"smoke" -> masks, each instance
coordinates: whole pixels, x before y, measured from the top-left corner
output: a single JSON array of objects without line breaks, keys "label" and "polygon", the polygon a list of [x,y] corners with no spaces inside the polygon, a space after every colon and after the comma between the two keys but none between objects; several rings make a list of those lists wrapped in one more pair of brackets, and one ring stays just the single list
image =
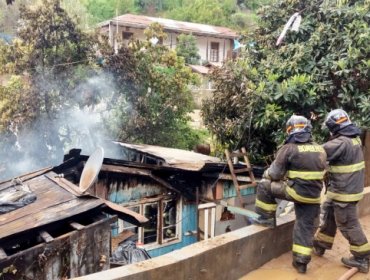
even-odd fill
[{"label": "smoke", "polygon": [[111,136],[104,125],[103,118],[109,116],[109,111],[112,106],[112,99],[116,90],[116,86],[113,77],[103,72],[92,76],[69,92],[62,92],[60,80],[56,83],[47,83],[44,76],[38,82],[42,83],[42,92],[55,92],[59,91],[67,101],[57,103],[59,107],[56,108],[52,118],[46,114],[42,114],[33,122],[31,126],[21,130],[7,131],[8,135],[1,135],[0,146],[0,180],[10,179],[41,168],[58,165],[62,162],[64,154],[73,148],[82,149],[82,154],[89,155],[99,146],[103,147],[112,158],[117,151],[108,151],[111,145],[107,145],[114,136]]}]

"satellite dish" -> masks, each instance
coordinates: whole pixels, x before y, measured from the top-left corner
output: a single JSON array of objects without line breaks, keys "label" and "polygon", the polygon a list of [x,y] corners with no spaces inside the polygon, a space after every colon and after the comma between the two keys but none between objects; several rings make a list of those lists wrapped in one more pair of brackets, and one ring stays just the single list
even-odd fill
[{"label": "satellite dish", "polygon": [[99,147],[90,155],[90,156],[87,161],[82,172],[79,184],[79,187],[82,192],[84,192],[90,188],[97,178],[98,174],[99,173],[102,166],[103,161],[104,157],[104,152],[103,148]]}]

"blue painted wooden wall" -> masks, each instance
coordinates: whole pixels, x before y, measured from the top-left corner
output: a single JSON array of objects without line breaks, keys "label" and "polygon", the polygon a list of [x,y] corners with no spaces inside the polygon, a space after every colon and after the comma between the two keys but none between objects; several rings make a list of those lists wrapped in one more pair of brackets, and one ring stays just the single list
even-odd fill
[{"label": "blue painted wooden wall", "polygon": [[154,257],[159,256],[181,248],[197,242],[196,235],[192,236],[184,236],[187,231],[197,231],[196,217],[197,213],[197,208],[195,204],[183,204],[182,213],[182,241],[178,243],[166,246],[162,244],[162,247],[151,250],[148,250],[149,256]]},{"label": "blue painted wooden wall", "polygon": [[[228,198],[232,198],[237,196],[234,185],[233,184],[231,181],[224,181],[223,184],[223,196],[225,199]],[[240,192],[242,196],[245,196],[252,195],[255,193],[255,189],[253,188],[245,188],[247,189],[242,189]]]}]

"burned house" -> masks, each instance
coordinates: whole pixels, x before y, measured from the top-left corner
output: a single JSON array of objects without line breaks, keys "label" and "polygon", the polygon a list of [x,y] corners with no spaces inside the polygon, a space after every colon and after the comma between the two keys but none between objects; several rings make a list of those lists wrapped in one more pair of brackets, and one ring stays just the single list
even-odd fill
[{"label": "burned house", "polygon": [[[64,178],[53,167],[18,177],[16,180],[11,180],[0,183],[0,279],[64,279],[81,276],[110,268],[111,240],[111,224],[119,218],[124,221],[134,225],[140,225],[148,220],[144,217],[120,206],[96,197],[83,193],[80,188]],[[33,197],[21,206],[25,200],[17,199],[28,196]]]},{"label": "burned house", "polygon": [[[111,263],[112,251],[127,238],[135,237],[136,244],[147,251],[151,257],[156,257],[219,234],[245,226],[247,222],[243,217],[231,214],[224,205],[234,205],[236,194],[228,165],[217,158],[189,151],[146,145],[137,145],[114,142],[117,153],[104,157],[96,170],[90,170],[89,162],[94,156],[81,155],[80,150],[71,150],[65,157],[64,162],[60,165],[21,176],[16,179],[0,183],[0,200],[10,188],[25,187],[37,197],[34,201],[17,209],[0,215],[0,279],[60,279],[81,276],[107,269],[117,264]],[[254,189],[250,188],[241,191],[244,199],[253,201]],[[247,181],[243,176],[238,175],[238,181]]]},{"label": "burned house", "polygon": [[[135,234],[138,244],[147,250],[151,257],[156,257],[191,244],[203,239],[245,226],[247,221],[242,217],[232,214],[219,203],[222,200],[231,205],[235,204],[236,194],[228,165],[217,158],[189,151],[148,145],[137,145],[115,142],[114,145],[118,148],[116,154],[105,157],[98,177],[95,184],[87,191],[92,195],[120,205],[149,219],[148,223],[141,227],[119,218],[112,228],[113,240],[113,247],[129,236]],[[73,151],[65,157],[65,161],[60,170],[69,181],[77,183],[87,157]],[[254,193],[254,188],[249,188],[241,191],[246,202],[253,201]],[[239,180],[243,181],[251,180],[242,176],[238,176]]]}]

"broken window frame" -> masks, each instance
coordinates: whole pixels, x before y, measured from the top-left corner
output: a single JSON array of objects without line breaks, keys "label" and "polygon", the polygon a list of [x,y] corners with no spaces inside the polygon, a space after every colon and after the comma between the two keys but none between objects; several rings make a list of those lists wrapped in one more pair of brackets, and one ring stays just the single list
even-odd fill
[{"label": "broken window frame", "polygon": [[[118,234],[124,230],[128,230],[132,231],[138,235],[138,244],[142,245],[146,248],[154,248],[160,246],[167,245],[173,243],[181,242],[182,230],[181,224],[182,218],[182,199],[175,197],[161,197],[156,199],[144,200],[136,204],[124,205],[123,206],[140,214],[145,216],[144,209],[146,205],[155,204],[157,205],[157,228],[156,233],[157,237],[155,242],[145,243],[145,227],[138,227],[130,224],[128,227],[125,227],[123,221],[119,219],[118,224]],[[163,215],[159,214],[164,212],[164,204],[172,200],[176,200],[176,214],[175,223],[164,227],[163,219],[159,219]],[[175,226],[175,234],[173,237],[167,238],[163,235],[163,230]],[[135,211],[139,208],[139,212]]]},{"label": "broken window frame", "polygon": [[[175,208],[174,221],[175,222],[171,222],[171,220],[168,225],[165,225],[165,218],[166,220],[165,214],[166,206],[172,201],[176,199],[169,199],[167,200],[163,200],[162,202],[163,216],[161,233],[161,237],[163,242],[169,242],[178,239],[178,225],[181,221],[181,219],[178,214],[178,203],[173,207],[170,208]],[[164,230],[168,229],[172,229],[170,228],[175,228],[174,236],[169,237],[165,238]],[[170,215],[172,214],[169,211],[169,219],[171,219]]]}]

